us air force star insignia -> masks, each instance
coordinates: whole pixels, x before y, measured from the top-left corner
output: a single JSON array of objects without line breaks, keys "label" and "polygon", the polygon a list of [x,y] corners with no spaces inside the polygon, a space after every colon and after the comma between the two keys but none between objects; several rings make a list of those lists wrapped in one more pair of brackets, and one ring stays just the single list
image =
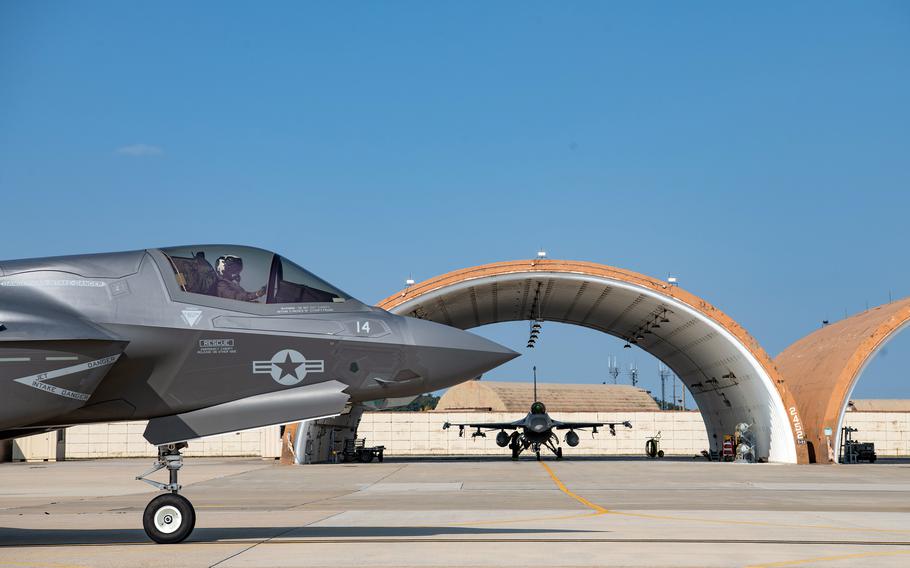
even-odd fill
[{"label": "us air force star insignia", "polygon": [[308,360],[297,350],[285,349],[278,352],[268,361],[253,361],[252,366],[252,374],[270,374],[275,381],[286,386],[294,385],[300,382],[310,373],[324,373],[324,360]]}]

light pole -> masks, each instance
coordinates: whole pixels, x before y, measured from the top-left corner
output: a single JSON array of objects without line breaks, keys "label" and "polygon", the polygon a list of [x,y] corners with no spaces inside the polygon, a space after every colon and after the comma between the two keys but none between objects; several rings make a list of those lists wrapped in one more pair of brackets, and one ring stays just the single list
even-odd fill
[{"label": "light pole", "polygon": [[672,381],[673,387],[673,406],[675,407],[677,402],[676,391],[676,386],[677,382],[674,377],[674,380]]},{"label": "light pole", "polygon": [[661,410],[667,410],[666,397],[665,398],[666,392],[666,382],[670,375],[670,371],[666,366],[659,362],[658,367],[661,384]]},{"label": "light pole", "polygon": [[629,374],[632,386],[637,386],[638,378],[638,371],[637,366],[634,362],[630,363]]}]

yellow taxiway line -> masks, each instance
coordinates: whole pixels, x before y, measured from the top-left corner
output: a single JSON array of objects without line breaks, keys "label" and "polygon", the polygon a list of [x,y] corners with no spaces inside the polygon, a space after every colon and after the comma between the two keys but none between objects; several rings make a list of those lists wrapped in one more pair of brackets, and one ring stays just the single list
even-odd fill
[{"label": "yellow taxiway line", "polygon": [[815,557],[795,560],[765,563],[747,566],[746,568],[780,568],[805,564],[821,562],[831,562],[843,560],[850,560],[903,555],[910,554],[910,550],[872,552],[849,554],[831,556]]},{"label": "yellow taxiway line", "polygon": [[538,462],[546,470],[559,489],[566,494],[596,512],[593,516],[606,514],[650,519],[708,523],[714,524],[759,526],[777,528],[821,529],[834,531],[857,532],[887,533],[896,534],[910,534],[910,530],[902,529],[886,529],[855,527],[848,527],[828,525],[794,524],[786,524],[757,521],[750,521],[723,519],[710,519],[641,513],[622,512],[608,509],[594,503],[585,498],[580,496],[568,489],[551,468],[544,462]]},{"label": "yellow taxiway line", "polygon": [[[894,529],[870,529],[855,527],[850,528],[821,525],[800,525],[769,523],[758,521],[739,521],[704,519],[633,513],[627,513],[606,509],[571,491],[566,486],[546,463],[540,462],[541,466],[545,469],[558,488],[564,493],[587,507],[597,512],[591,516],[608,514],[655,519],[730,524],[754,525],[781,528],[804,528],[834,530],[840,530],[897,533],[906,533],[910,531]],[[900,550],[896,551],[888,551],[868,552],[808,558],[751,565],[746,568],[782,568],[820,562],[831,562],[903,555],[910,555],[910,550]]]},{"label": "yellow taxiway line", "polygon": [[553,471],[546,463],[541,461],[540,464],[548,473],[554,482],[561,491],[584,505],[596,511],[597,515],[612,513],[613,512],[600,506],[576,494],[567,488],[563,482],[559,479]]}]

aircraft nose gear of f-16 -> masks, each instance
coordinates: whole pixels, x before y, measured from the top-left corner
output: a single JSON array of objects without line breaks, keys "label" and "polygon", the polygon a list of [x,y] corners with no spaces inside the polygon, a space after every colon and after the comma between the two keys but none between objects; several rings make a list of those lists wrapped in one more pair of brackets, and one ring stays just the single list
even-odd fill
[{"label": "aircraft nose gear of f-16", "polygon": [[[184,463],[180,451],[188,446],[186,442],[158,446],[158,459],[153,467],[136,478],[147,483],[160,490],[170,492],[159,496],[151,500],[145,509],[143,516],[143,526],[146,533],[153,541],[163,544],[176,544],[187,538],[195,527],[195,511],[189,500],[177,493],[182,488],[178,481],[178,472]],[[146,479],[146,476],[165,468],[169,471],[169,484]]]}]

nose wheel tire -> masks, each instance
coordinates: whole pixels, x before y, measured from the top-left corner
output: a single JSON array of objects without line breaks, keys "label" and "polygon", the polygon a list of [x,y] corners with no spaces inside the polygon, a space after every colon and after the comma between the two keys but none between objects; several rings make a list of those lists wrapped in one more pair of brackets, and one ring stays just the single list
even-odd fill
[{"label": "nose wheel tire", "polygon": [[173,544],[178,543],[186,539],[194,529],[196,518],[194,508],[188,499],[176,493],[169,493],[158,496],[148,503],[143,515],[143,526],[146,533],[153,541],[162,544]]}]

